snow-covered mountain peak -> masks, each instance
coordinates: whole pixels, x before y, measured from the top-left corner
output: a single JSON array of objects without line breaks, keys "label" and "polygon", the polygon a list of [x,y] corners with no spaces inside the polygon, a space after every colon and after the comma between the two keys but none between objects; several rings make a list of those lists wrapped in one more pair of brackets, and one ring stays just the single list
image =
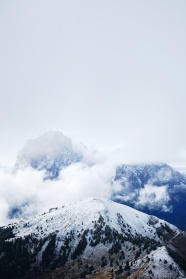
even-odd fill
[{"label": "snow-covered mountain peak", "polygon": [[[77,202],[71,203],[58,208],[53,208],[41,215],[37,216],[28,222],[26,226],[24,222],[20,222],[16,227],[18,228],[14,231],[17,236],[25,236],[31,233],[37,233],[39,238],[47,235],[56,231],[63,232],[74,230],[76,231],[80,228],[84,230],[90,229],[94,227],[94,222],[99,222],[99,218],[103,218],[106,225],[110,226],[119,232],[122,233],[123,228],[122,224],[126,227],[130,228],[130,232],[133,236],[137,233],[149,237],[153,237],[158,240],[156,233],[157,228],[167,224],[175,233],[179,233],[179,230],[174,226],[168,223],[153,216],[150,216],[125,205],[119,204],[108,199],[102,198],[97,198],[89,197]],[[38,231],[38,227],[42,227],[42,232]]]},{"label": "snow-covered mountain peak", "polygon": [[[5,239],[0,261],[2,265],[11,258],[15,269],[18,275],[21,267],[24,275],[26,272],[26,278],[34,278],[38,269],[41,275],[40,279],[49,277],[41,277],[50,269],[52,273],[52,278],[63,278],[68,279],[83,278],[136,278],[145,279],[149,278],[156,279],[162,278],[165,272],[168,279],[185,277],[181,269],[168,254],[166,249],[170,249],[174,254],[179,255],[180,264],[185,264],[185,246],[186,238],[185,233],[174,226],[164,221],[131,208],[103,198],[93,198],[91,197],[56,208],[52,208],[47,212],[33,218],[29,221],[16,223],[0,229],[0,236]],[[9,269],[5,271],[6,278],[14,278]],[[21,253],[22,261],[19,261],[18,252]],[[150,269],[157,269],[155,273]],[[160,248],[164,244],[166,248]],[[159,254],[163,263],[160,262]],[[168,271],[172,268],[172,273]],[[127,277],[130,275],[134,277]]]},{"label": "snow-covered mountain peak", "polygon": [[45,170],[49,172],[53,178],[58,176],[60,170],[64,167],[76,162],[82,161],[83,154],[79,151],[75,149],[77,149],[73,144],[70,138],[69,138],[62,133],[58,131],[50,131],[40,136],[35,139],[28,140],[24,147],[23,147],[18,154],[16,164],[16,168],[20,168],[31,167],[40,170]]}]

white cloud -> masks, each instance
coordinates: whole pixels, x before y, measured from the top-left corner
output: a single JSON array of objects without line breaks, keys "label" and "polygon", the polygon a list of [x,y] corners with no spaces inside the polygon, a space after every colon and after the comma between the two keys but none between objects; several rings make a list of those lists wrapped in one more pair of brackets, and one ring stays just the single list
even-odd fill
[{"label": "white cloud", "polygon": [[168,207],[167,204],[170,199],[170,198],[167,192],[167,188],[166,186],[162,186],[160,187],[152,185],[146,184],[143,189],[140,190],[138,199],[137,204],[139,206],[146,206],[150,209],[159,208],[163,211],[169,211],[172,209]]},{"label": "white cloud", "polygon": [[169,0],[167,5],[162,1],[119,1],[88,1],[58,1],[34,0],[30,1],[15,1],[0,1],[0,10],[3,14],[0,18],[0,36],[2,42],[0,56],[0,95],[1,99],[0,108],[0,129],[1,133],[0,158],[1,164],[14,164],[16,153],[27,139],[50,129],[58,129],[90,146],[111,148],[120,145],[124,145],[124,157],[126,163],[145,162],[170,161],[175,160],[180,151],[186,149],[186,129],[184,129],[186,114],[185,106],[186,98],[186,85],[185,81],[186,61],[185,51],[186,45],[185,29],[186,21],[185,13],[186,7],[184,0],[178,1]]},{"label": "white cloud", "polygon": [[158,171],[155,178],[156,179],[160,181],[167,181],[171,179],[172,179],[172,170],[173,169],[169,168],[165,167],[167,168],[163,168]]},{"label": "white cloud", "polygon": [[[2,169],[0,171],[0,225],[4,225],[11,222],[8,215],[13,208],[15,209],[21,206],[23,211],[21,214],[24,218],[28,218],[37,213],[41,213],[47,210],[51,207],[61,206],[63,204],[68,202],[75,201],[87,196],[110,197],[111,189],[110,177],[112,177],[114,173],[114,169],[113,165],[104,163],[105,164],[98,164],[90,166],[84,163],[77,163],[63,169],[61,172],[58,180],[44,180],[44,172],[35,170],[28,168],[12,173]],[[18,210],[16,217],[20,218]]]},{"label": "white cloud", "polygon": [[126,202],[133,201],[134,200],[135,202],[136,194],[137,193],[130,193],[127,195],[121,195],[123,196],[119,195],[116,195],[115,198],[121,201]]}]

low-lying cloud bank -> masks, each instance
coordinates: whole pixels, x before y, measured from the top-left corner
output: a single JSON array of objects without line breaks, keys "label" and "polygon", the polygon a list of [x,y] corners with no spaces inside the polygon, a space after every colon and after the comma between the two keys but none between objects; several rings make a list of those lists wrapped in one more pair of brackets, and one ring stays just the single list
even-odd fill
[{"label": "low-lying cloud bank", "polygon": [[147,207],[150,209],[156,209],[161,208],[162,211],[166,212],[171,211],[171,207],[168,207],[167,204],[168,203],[170,199],[169,195],[167,191],[167,187],[166,186],[162,186],[160,187],[152,185],[146,184],[143,189],[140,190],[138,198],[138,202],[136,204],[139,206]]},{"label": "low-lying cloud bank", "polygon": [[[27,168],[10,171],[6,169],[0,168],[0,226],[17,221],[21,218],[27,219],[37,214],[40,214],[52,207],[61,206],[66,203],[76,201],[88,196],[103,197],[109,198],[112,197],[113,193],[123,202],[128,202],[132,201],[135,207],[141,209],[146,208],[165,211],[171,211],[171,207],[169,205],[170,198],[166,186],[156,186],[149,183],[144,186],[144,188],[132,190],[132,188],[123,188],[119,182],[114,180],[117,163],[103,156],[101,157],[95,158],[94,163],[88,164],[84,162],[75,163],[62,169],[59,176],[56,180],[45,179],[46,175],[45,171],[40,171],[27,167]],[[168,179],[170,175],[169,172],[166,177]],[[119,195],[122,191],[122,196]]]},{"label": "low-lying cloud bank", "polygon": [[142,209],[147,208],[150,210],[159,210],[165,212],[171,212],[172,210],[171,204],[170,206],[169,204],[170,198],[167,187],[165,186],[154,186],[156,185],[145,184],[143,188],[139,189],[135,189],[134,191],[128,189],[130,188],[122,189],[122,195],[120,194],[116,194],[115,198],[120,201],[124,203],[129,203],[134,205],[134,207],[140,210],[144,210]]},{"label": "low-lying cloud bank", "polygon": [[84,163],[77,163],[63,169],[60,174],[59,178],[56,180],[45,180],[45,175],[44,171],[38,171],[31,168],[27,168],[23,170],[18,170],[15,172],[9,172],[3,169],[0,170],[0,225],[4,225],[20,218],[28,218],[37,213],[41,213],[52,207],[61,206],[65,203],[75,201],[88,196],[105,197],[109,198],[111,194],[112,188],[110,181],[111,178],[114,174],[114,167],[106,164],[98,164],[90,166]]}]

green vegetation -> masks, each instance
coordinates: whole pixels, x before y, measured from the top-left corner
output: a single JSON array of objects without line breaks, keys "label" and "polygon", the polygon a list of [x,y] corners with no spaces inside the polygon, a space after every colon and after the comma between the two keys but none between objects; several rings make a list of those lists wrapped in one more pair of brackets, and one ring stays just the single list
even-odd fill
[{"label": "green vegetation", "polygon": [[85,231],[82,236],[82,237],[77,246],[75,250],[72,254],[71,258],[74,259],[75,259],[82,254],[85,249],[87,245],[87,242],[86,235],[88,232],[89,231]]},{"label": "green vegetation", "polygon": [[14,237],[13,231],[14,227],[13,226],[11,227],[6,227],[8,228],[0,227],[0,244],[4,241],[6,240]]},{"label": "green vegetation", "polygon": [[56,238],[56,234],[52,235],[47,246],[42,255],[42,265],[46,267],[50,266],[51,263],[54,255],[55,245]]}]

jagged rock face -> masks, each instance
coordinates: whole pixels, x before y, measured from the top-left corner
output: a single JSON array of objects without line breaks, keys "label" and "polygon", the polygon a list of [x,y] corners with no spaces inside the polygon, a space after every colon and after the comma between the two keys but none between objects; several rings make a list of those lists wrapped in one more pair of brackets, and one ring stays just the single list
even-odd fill
[{"label": "jagged rock face", "polygon": [[44,170],[48,172],[49,178],[54,178],[58,177],[59,173],[62,168],[70,165],[70,164],[78,162],[82,160],[83,156],[80,151],[75,150],[72,144],[71,139],[65,136],[60,132],[53,131],[49,131],[43,135],[33,140],[29,140],[23,148],[18,154],[16,164],[16,168],[20,168],[31,167],[38,170]]},{"label": "jagged rock face", "polygon": [[88,198],[79,202],[67,205],[60,208],[54,208],[43,214],[32,219],[28,223],[22,222],[6,227],[0,229],[0,278],[73,278],[111,278],[136,278],[136,274],[141,278],[162,278],[166,273],[166,278],[184,278],[184,274],[181,268],[173,259],[169,254],[165,246],[173,253],[179,263],[183,268],[186,263],[184,256],[184,249],[178,245],[178,238],[183,243],[186,239],[185,234],[174,226],[153,216],[142,213],[127,206],[115,203],[106,199],[100,199]]},{"label": "jagged rock face", "polygon": [[149,214],[153,214],[174,224],[185,229],[186,231],[186,219],[184,218],[186,211],[185,212],[186,189],[186,177],[182,174],[165,164],[158,165],[122,165],[117,167],[114,181],[120,184],[121,189],[113,192],[112,199],[118,202],[126,204],[143,211]]},{"label": "jagged rock face", "polygon": [[186,180],[185,176],[180,173],[169,166],[170,165],[164,164],[155,165],[151,164],[153,165],[124,165],[118,166],[117,170],[116,171],[115,180],[119,180],[124,185],[128,182],[132,187],[136,188],[140,188],[147,184],[150,184],[158,186],[168,185],[170,187],[176,185],[180,185],[181,183],[186,184]]}]

